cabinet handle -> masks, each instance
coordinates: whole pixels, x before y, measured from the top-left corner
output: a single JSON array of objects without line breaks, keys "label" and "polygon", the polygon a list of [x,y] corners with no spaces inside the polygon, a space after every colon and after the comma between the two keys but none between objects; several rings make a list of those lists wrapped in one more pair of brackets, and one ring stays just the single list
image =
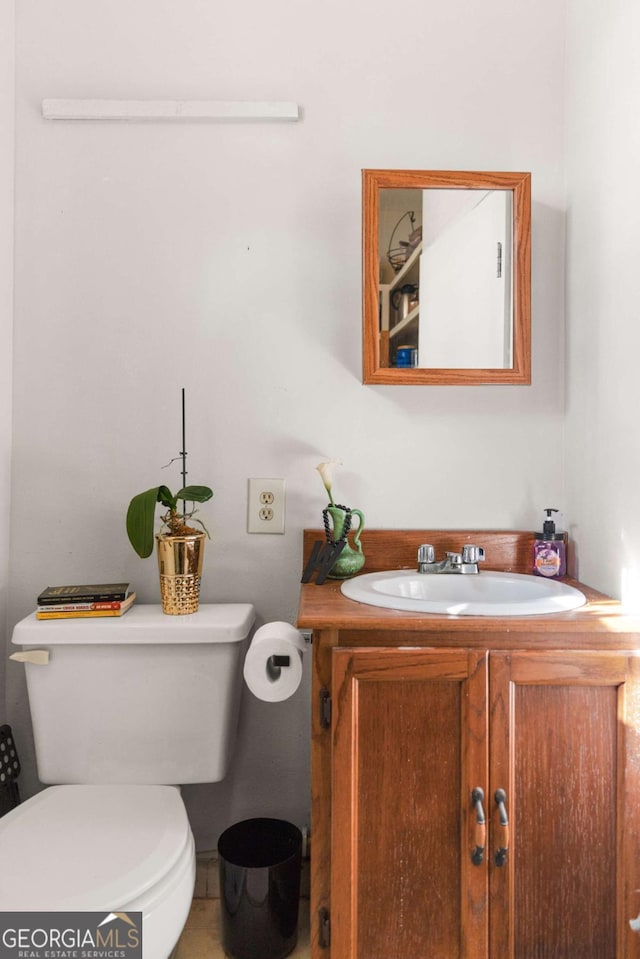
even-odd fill
[{"label": "cabinet handle", "polygon": [[499,821],[499,825],[501,833],[501,842],[495,852],[494,857],[495,865],[501,867],[505,865],[509,848],[509,824],[506,806],[507,797],[506,792],[502,789],[498,789],[494,795],[495,802],[498,808]]},{"label": "cabinet handle", "polygon": [[481,865],[484,859],[484,855],[486,838],[486,820],[483,806],[484,796],[484,792],[481,787],[477,787],[472,790],[471,796],[475,809],[474,848],[471,857],[472,863],[477,866]]}]

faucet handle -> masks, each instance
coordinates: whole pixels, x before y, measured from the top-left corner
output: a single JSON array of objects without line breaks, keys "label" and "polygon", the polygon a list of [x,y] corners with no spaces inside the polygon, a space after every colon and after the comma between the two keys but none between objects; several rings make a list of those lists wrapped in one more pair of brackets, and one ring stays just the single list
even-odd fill
[{"label": "faucet handle", "polygon": [[420,546],[419,545],[417,557],[418,563],[435,563],[435,551],[433,545],[429,544],[424,544]]},{"label": "faucet handle", "polygon": [[467,563],[476,563],[485,559],[485,552],[484,548],[471,544],[464,544],[462,551],[462,562]]}]

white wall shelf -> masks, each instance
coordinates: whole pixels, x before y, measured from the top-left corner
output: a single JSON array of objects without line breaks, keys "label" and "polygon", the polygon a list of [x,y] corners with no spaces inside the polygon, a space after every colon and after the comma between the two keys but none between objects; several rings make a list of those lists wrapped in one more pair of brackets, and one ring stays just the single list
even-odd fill
[{"label": "white wall shelf", "polygon": [[146,120],[211,120],[216,121],[255,120],[298,121],[299,109],[297,103],[285,101],[228,101],[206,100],[126,100],[100,99],[43,99],[42,104],[42,114],[45,119],[56,120],[123,120],[127,121]]},{"label": "white wall shelf", "polygon": [[389,338],[394,338],[402,332],[406,331],[411,324],[418,320],[419,316],[419,306],[412,309],[405,318],[400,321],[394,326],[389,329]]}]

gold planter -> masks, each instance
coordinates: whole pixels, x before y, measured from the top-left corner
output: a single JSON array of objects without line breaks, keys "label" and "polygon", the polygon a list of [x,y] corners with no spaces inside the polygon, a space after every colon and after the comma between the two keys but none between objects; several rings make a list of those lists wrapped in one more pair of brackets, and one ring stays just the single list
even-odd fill
[{"label": "gold planter", "polygon": [[180,615],[193,613],[198,611],[200,582],[203,562],[205,533],[196,533],[192,535],[177,536],[156,534],[162,607],[164,613],[171,615]]}]

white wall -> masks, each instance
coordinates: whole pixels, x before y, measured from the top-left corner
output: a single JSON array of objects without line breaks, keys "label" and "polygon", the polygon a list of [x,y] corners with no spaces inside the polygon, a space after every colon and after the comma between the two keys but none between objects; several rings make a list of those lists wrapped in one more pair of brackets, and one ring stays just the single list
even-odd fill
[{"label": "white wall", "polygon": [[[371,527],[536,527],[542,506],[563,506],[560,446],[563,409],[563,250],[562,103],[564,8],[553,0],[523,6],[500,0],[487,7],[464,1],[407,0],[399,13],[380,0],[213,4],[197,0],[60,0],[55,4],[21,0],[17,14],[16,358],[11,621],[30,612],[39,588],[53,581],[129,578],[144,602],[158,601],[154,563],[137,559],[125,539],[124,516],[131,495],[159,482],[179,483],[178,469],[159,470],[180,448],[179,392],[186,385],[191,481],[212,484],[217,497],[206,509],[213,532],[204,571],[204,601],[252,600],[262,621],[296,617],[303,526],[319,525],[325,496],[314,468],[321,459],[339,455],[346,462],[333,487],[340,501],[363,509]],[[360,380],[360,170],[365,167],[531,170],[533,186],[533,386],[481,388],[364,387]],[[212,845],[221,827],[245,815],[272,814],[306,820],[308,803],[308,673],[303,688],[289,703],[268,707],[246,696],[241,739],[233,771],[224,783],[186,791],[200,847]],[[300,102],[304,116],[298,124],[52,123],[39,116],[43,97],[290,99]],[[287,529],[284,537],[246,535],[246,478],[279,475],[287,478]],[[8,687],[11,718],[27,741],[29,725],[21,668],[11,664]],[[36,789],[32,768],[24,780]]]},{"label": "white wall", "polygon": [[637,48],[640,31],[640,8],[635,0],[613,0],[605,5],[593,0],[570,0],[568,27],[569,46],[567,62],[568,312],[566,452],[567,508],[579,546],[580,578],[640,607],[640,512],[639,508],[640,446],[638,375],[640,348],[640,215],[640,132],[637,121],[640,110],[640,65]]},{"label": "white wall", "polygon": [[[12,377],[13,297],[13,221],[14,179],[14,0],[8,0],[0,6],[0,337],[2,344],[0,351],[0,527],[3,531],[0,541],[0,650],[4,649],[7,632],[8,604],[10,506]],[[5,657],[0,654],[0,725],[7,720],[5,701]]]}]

